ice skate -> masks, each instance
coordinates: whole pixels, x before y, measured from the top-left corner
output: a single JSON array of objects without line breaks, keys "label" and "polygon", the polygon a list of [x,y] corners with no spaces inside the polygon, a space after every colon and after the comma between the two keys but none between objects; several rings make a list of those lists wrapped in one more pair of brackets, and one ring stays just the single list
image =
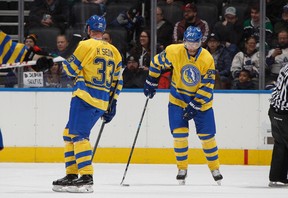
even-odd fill
[{"label": "ice skate", "polygon": [[211,171],[212,175],[214,179],[220,187],[221,184],[221,180],[222,182],[223,177],[218,169]]},{"label": "ice skate", "polygon": [[270,181],[268,185],[269,187],[278,188],[282,188],[283,187],[288,188],[288,180],[283,180],[281,181]]},{"label": "ice skate", "polygon": [[176,177],[177,181],[178,179],[179,185],[185,185],[186,181],[185,180],[187,176],[187,170],[179,170],[177,175]]},{"label": "ice skate", "polygon": [[52,186],[53,184],[53,186],[52,190],[56,192],[67,192],[67,185],[71,184],[71,183],[73,180],[78,178],[78,175],[74,174],[67,174],[66,176],[60,179],[53,181]]},{"label": "ice skate", "polygon": [[68,185],[67,190],[68,192],[77,193],[92,193],[93,191],[93,176],[91,175],[82,175],[80,178],[72,181],[71,184]]}]

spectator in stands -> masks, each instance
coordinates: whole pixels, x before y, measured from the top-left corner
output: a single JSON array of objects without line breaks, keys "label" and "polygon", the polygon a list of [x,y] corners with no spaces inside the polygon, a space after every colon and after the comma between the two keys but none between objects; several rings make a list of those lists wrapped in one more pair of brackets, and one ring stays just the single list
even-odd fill
[{"label": "spectator in stands", "polygon": [[139,58],[139,67],[146,71],[150,70],[149,69],[151,56],[150,41],[151,35],[150,30],[146,29],[148,30],[143,30],[140,34],[139,40],[134,47],[130,50],[129,54],[132,54]]},{"label": "spectator in stands", "polygon": [[55,51],[51,54],[59,55],[57,56],[62,56],[65,52],[69,44],[69,43],[66,36],[62,34],[60,35],[58,35],[56,39],[57,48],[56,51]]},{"label": "spectator in stands", "polygon": [[[143,18],[140,14],[139,9],[136,5],[136,7],[132,6],[129,10],[125,10],[120,13],[117,17],[117,18],[112,21],[111,24],[108,25],[111,27],[124,27],[127,31],[127,37],[128,43],[129,43],[137,38],[138,38],[140,32],[144,23],[144,19]],[[135,32],[135,36],[134,38],[134,34]]]},{"label": "spectator in stands", "polygon": [[38,38],[36,34],[30,34],[26,36],[24,40],[24,42],[25,46],[29,49],[30,47],[31,49],[32,50],[38,54],[43,55],[48,55],[48,53],[43,51],[38,45],[36,45]]},{"label": "spectator in stands", "polygon": [[112,39],[112,35],[107,31],[106,30],[103,34],[102,39],[111,44],[112,44],[113,40]]},{"label": "spectator in stands", "polygon": [[245,90],[251,90],[255,89],[255,86],[252,80],[250,75],[250,71],[244,69],[240,71],[238,80],[236,80],[232,88],[232,89]]},{"label": "spectator in stands", "polygon": [[[40,47],[36,45],[37,39],[38,39],[36,34],[29,34],[29,35],[25,37],[24,43],[27,48],[31,50],[32,50],[38,54],[44,53]],[[25,67],[24,66],[24,71],[35,71],[29,66]]]},{"label": "spectator in stands", "polygon": [[278,43],[275,48],[270,50],[266,58],[266,63],[269,68],[271,72],[267,79],[266,77],[266,82],[268,82],[268,84],[274,84],[277,79],[280,69],[285,66],[288,62],[288,32],[287,30],[283,30],[278,33]]},{"label": "spectator in stands", "polygon": [[71,79],[67,77],[67,76],[64,72],[62,67],[62,63],[54,63],[54,64],[48,71],[44,73],[44,83],[45,83],[44,87],[55,88],[71,88],[73,83]]},{"label": "spectator in stands", "polygon": [[69,8],[67,0],[35,0],[31,5],[28,22],[27,25],[28,29],[30,29],[34,27],[56,27],[58,28],[64,33],[67,24],[69,20]]},{"label": "spectator in stands", "polygon": [[220,85],[219,89],[230,89],[231,84],[230,73],[231,66],[232,62],[232,58],[233,58],[225,46],[221,44],[219,39],[217,35],[213,33],[210,33],[207,39],[207,50],[210,52],[214,59],[216,71],[220,78],[218,79],[220,80],[219,85]]},{"label": "spectator in stands", "polygon": [[[259,4],[255,4],[251,6],[250,10],[250,14],[251,18],[244,21],[244,34],[243,32],[244,39],[249,37],[253,35],[254,36],[255,36],[257,43],[257,48],[259,47],[259,43],[260,29],[259,30],[260,24],[260,9]],[[266,45],[266,50],[267,48],[268,50],[272,43],[273,33],[273,27],[268,17],[266,17],[265,26]]]},{"label": "spectator in stands", "polygon": [[197,17],[197,8],[195,4],[193,3],[189,3],[185,5],[184,10],[184,15],[182,20],[176,23],[174,27],[173,38],[173,42],[175,43],[179,43],[183,42],[183,37],[184,33],[188,26],[195,26],[200,28],[203,35],[203,37],[202,42],[204,46],[209,32],[209,27],[208,23],[204,20],[201,20],[201,19]]},{"label": "spectator in stands", "polygon": [[274,31],[275,35],[278,35],[279,32],[283,30],[284,30],[288,31],[288,4],[284,6],[282,10],[282,12],[281,19],[277,22],[275,23],[274,27]]},{"label": "spectator in stands", "polygon": [[144,70],[144,69],[139,67],[139,57],[138,57],[134,55],[131,55],[127,57],[127,64],[126,68],[123,73],[123,88],[143,88],[146,78],[148,75],[148,70]]},{"label": "spectator in stands", "polygon": [[243,24],[238,20],[236,8],[234,7],[227,7],[225,10],[224,17],[224,21],[218,21],[215,25],[213,31],[218,37],[219,38],[221,43],[229,50],[232,56],[234,56],[239,50],[238,46],[240,46],[240,44],[243,34]]},{"label": "spectator in stands", "polygon": [[157,34],[157,45],[160,51],[161,50],[165,49],[168,45],[172,44],[173,25],[168,21],[164,18],[163,10],[159,7],[158,6],[156,10]]},{"label": "spectator in stands", "polygon": [[256,47],[257,41],[257,39],[253,36],[249,36],[245,41],[245,48],[244,50],[237,53],[234,57],[232,63],[231,70],[233,81],[233,87],[235,87],[235,82],[236,84],[238,79],[239,81],[239,76],[240,72],[244,69],[249,71],[253,82],[255,86],[254,89],[258,89],[259,83],[259,66],[260,68],[259,61],[259,52]]},{"label": "spectator in stands", "polygon": [[281,14],[283,14],[279,11],[283,9],[283,8],[288,2],[287,0],[266,0],[266,15],[271,21],[271,22],[273,25],[277,23],[281,18]]}]

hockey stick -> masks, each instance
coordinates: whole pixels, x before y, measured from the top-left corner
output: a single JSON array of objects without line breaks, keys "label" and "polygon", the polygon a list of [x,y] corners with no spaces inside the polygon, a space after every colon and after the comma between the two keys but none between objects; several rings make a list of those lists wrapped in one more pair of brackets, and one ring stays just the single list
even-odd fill
[{"label": "hockey stick", "polygon": [[[0,71],[1,69],[14,68],[18,68],[28,66],[36,65],[36,60],[31,60],[33,61],[29,61],[14,63],[0,64]],[[53,58],[53,62],[61,62],[65,60],[63,57],[59,56],[55,58]]]},{"label": "hockey stick", "polygon": [[0,151],[4,149],[4,147],[2,135],[1,128],[0,130]]},{"label": "hockey stick", "polygon": [[[66,51],[64,52],[62,56],[59,56],[55,58],[53,58],[53,62],[61,62],[68,58],[69,56],[73,54],[74,51],[78,45],[78,44],[82,39],[81,35],[77,34],[73,34],[73,36],[68,46]],[[30,66],[36,65],[36,60],[32,60],[30,61],[20,62],[14,63],[0,64],[0,70],[2,69],[13,68],[17,68],[21,67]]]},{"label": "hockey stick", "polygon": [[149,97],[147,97],[144,107],[138,126],[132,147],[130,153],[127,164],[125,170],[122,180],[120,184],[120,185],[125,186],[129,186],[129,184],[123,184],[124,180],[126,176],[127,171],[130,163],[135,146],[137,139],[140,129],[143,119],[148,103],[149,99]]},{"label": "hockey stick", "polygon": [[[103,131],[104,129],[105,123],[106,125],[105,120],[103,120],[101,125],[100,130],[93,149],[92,157],[91,161],[93,162],[93,161],[96,151],[97,148]],[[111,98],[111,101],[109,101],[109,106],[108,104],[107,112],[111,107],[114,99],[115,93],[116,95],[117,88],[119,84],[122,74],[125,68],[122,68],[120,72],[116,83],[115,88],[113,91]]]}]

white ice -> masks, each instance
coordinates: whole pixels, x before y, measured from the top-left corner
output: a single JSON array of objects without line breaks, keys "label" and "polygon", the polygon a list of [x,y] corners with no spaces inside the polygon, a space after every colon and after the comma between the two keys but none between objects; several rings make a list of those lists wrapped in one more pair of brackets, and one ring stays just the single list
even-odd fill
[{"label": "white ice", "polygon": [[221,172],[224,177],[221,186],[218,186],[213,179],[206,165],[190,165],[188,171],[188,177],[185,186],[179,186],[175,178],[177,170],[175,165],[135,164],[130,164],[125,178],[124,183],[131,185],[126,187],[120,185],[124,172],[126,164],[100,164],[94,163],[94,193],[86,194],[64,193],[57,193],[52,191],[52,181],[65,175],[64,163],[0,163],[0,198],[57,198],[72,197],[119,198],[178,198],[215,198],[219,197],[224,198],[287,198],[288,194],[288,188],[269,188],[268,185],[269,166],[251,166],[221,165]]}]

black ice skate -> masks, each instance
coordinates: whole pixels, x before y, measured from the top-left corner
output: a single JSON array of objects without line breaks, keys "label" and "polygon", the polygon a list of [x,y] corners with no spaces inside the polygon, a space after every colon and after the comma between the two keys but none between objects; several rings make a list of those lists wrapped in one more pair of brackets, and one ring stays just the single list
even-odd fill
[{"label": "black ice skate", "polygon": [[74,174],[67,174],[66,176],[60,179],[53,181],[53,186],[52,190],[56,192],[66,192],[67,190],[67,186],[74,180],[78,178],[78,175]]},{"label": "black ice skate", "polygon": [[91,175],[82,175],[79,179],[73,180],[68,186],[67,190],[68,192],[79,193],[92,193],[93,191],[93,176]]},{"label": "black ice skate", "polygon": [[223,177],[218,169],[216,170],[211,171],[212,175],[214,179],[217,183],[219,185],[221,185],[221,180],[222,182]]},{"label": "black ice skate", "polygon": [[185,180],[187,176],[187,170],[178,170],[178,174],[177,174],[176,178],[178,181],[180,186],[181,185],[185,185]]},{"label": "black ice skate", "polygon": [[288,188],[288,179],[284,180],[278,181],[270,181],[268,186],[271,187],[278,188],[282,188],[283,187]]}]

